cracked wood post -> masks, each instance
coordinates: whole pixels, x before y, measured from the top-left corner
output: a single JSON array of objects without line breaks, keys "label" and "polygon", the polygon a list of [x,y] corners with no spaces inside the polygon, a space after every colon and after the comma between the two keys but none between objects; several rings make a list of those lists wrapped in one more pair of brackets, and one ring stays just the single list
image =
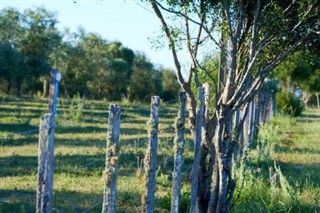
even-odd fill
[{"label": "cracked wood post", "polygon": [[109,108],[108,127],[107,136],[106,159],[106,164],[102,179],[104,183],[104,195],[103,200],[102,213],[116,213],[116,186],[118,171],[118,165],[117,165],[119,153],[119,149],[120,121],[121,107],[117,105],[113,105],[111,104]]},{"label": "cracked wood post", "polygon": [[181,170],[183,162],[184,143],[185,143],[184,137],[185,125],[185,121],[186,113],[185,109],[186,99],[186,93],[184,92],[180,92],[179,97],[179,108],[177,117],[175,123],[175,129],[176,135],[175,133],[174,150],[174,167],[172,189],[171,209],[171,213],[179,213],[180,194],[181,184]]},{"label": "cracked wood post", "polygon": [[54,110],[57,104],[57,95],[58,87],[57,81],[60,81],[60,76],[57,76],[58,72],[57,68],[52,68],[51,73],[50,90],[48,110],[50,112],[44,115],[43,115],[40,122],[39,133],[38,163],[38,181],[37,194],[36,213],[47,213],[52,212],[53,200],[53,186],[54,164],[54,141],[55,123]]},{"label": "cracked wood post", "polygon": [[199,86],[198,91],[198,100],[197,107],[196,128],[196,140],[194,144],[194,160],[192,170],[191,191],[190,209],[190,213],[192,213],[196,212],[196,201],[198,190],[198,183],[200,156],[200,145],[202,138],[202,126],[204,110],[204,88]]},{"label": "cracked wood post", "polygon": [[53,166],[54,158],[54,115],[50,113],[46,113],[48,114],[43,115],[40,122],[39,133],[39,144],[38,151],[39,155],[38,160],[38,179],[37,198],[36,213],[47,213],[52,212],[53,196],[53,176],[54,170]]},{"label": "cracked wood post", "polygon": [[157,152],[158,130],[158,123],[159,117],[158,112],[159,114],[160,96],[152,96],[151,101],[151,107],[150,118],[148,122],[148,128],[149,126],[148,135],[149,139],[148,146],[145,156],[144,161],[145,172],[144,174],[146,193],[142,195],[141,201],[142,203],[142,211],[148,213],[153,213],[155,206],[155,200],[154,196],[156,188],[156,172]]}]

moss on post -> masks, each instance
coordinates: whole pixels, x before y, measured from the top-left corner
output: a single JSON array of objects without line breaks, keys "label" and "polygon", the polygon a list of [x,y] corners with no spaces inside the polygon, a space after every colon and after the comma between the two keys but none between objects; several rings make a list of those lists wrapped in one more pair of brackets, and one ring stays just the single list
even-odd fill
[{"label": "moss on post", "polygon": [[146,193],[142,195],[141,199],[142,205],[142,212],[153,213],[154,211],[154,196],[156,188],[156,172],[157,152],[158,130],[158,124],[159,116],[158,114],[160,102],[160,96],[152,96],[151,101],[151,107],[150,118],[147,124],[148,126],[148,133],[149,141],[147,150],[145,156],[144,161],[145,171],[144,176],[146,191]]},{"label": "moss on post", "polygon": [[172,191],[171,208],[171,212],[174,213],[178,213],[179,211],[180,196],[181,180],[181,170],[183,162],[184,142],[185,142],[184,138],[185,122],[186,113],[185,111],[186,97],[186,93],[184,92],[180,92],[179,99],[179,106],[177,118],[175,120],[175,129],[176,135],[175,133],[174,148],[174,167],[173,176]]}]

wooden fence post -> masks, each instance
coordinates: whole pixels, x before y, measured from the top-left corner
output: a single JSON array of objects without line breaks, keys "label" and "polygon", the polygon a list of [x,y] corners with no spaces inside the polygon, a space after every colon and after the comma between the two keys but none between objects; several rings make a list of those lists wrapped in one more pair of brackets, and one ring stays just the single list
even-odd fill
[{"label": "wooden fence post", "polygon": [[58,82],[60,81],[61,77],[55,67],[51,71],[50,92],[48,109],[49,113],[45,114],[42,118],[40,122],[39,133],[39,139],[38,162],[38,179],[37,196],[36,213],[46,213],[52,212],[53,198],[53,185],[54,163],[54,140],[55,124],[55,120],[54,113],[56,109],[57,103]]},{"label": "wooden fence post", "polygon": [[254,117],[253,130],[252,135],[253,133],[253,144],[255,144],[257,142],[258,134],[260,123],[261,106],[262,99],[261,96],[261,92],[259,92],[256,98],[255,108],[254,113]]},{"label": "wooden fence post", "polygon": [[58,70],[56,68],[52,68],[51,71],[50,89],[49,92],[49,103],[48,108],[49,106],[48,112],[54,114],[54,111],[56,107],[57,102],[56,101],[56,97],[57,87],[56,89],[57,83],[57,76]]},{"label": "wooden fence post", "polygon": [[179,108],[177,117],[175,123],[175,129],[174,152],[174,167],[172,188],[171,209],[171,213],[179,213],[180,194],[181,184],[181,170],[183,162],[184,143],[185,119],[186,113],[185,109],[186,99],[186,93],[184,92],[180,92],[179,97]]},{"label": "wooden fence post", "polygon": [[158,130],[158,126],[159,116],[158,114],[160,102],[160,96],[152,96],[151,101],[151,107],[150,118],[148,122],[149,129],[148,134],[149,139],[148,146],[144,160],[145,173],[144,174],[145,181],[146,193],[142,195],[141,201],[142,203],[142,212],[153,213],[154,211],[155,204],[154,200],[154,196],[156,188],[156,172],[157,152]]},{"label": "wooden fence post", "polygon": [[204,108],[204,88],[199,86],[198,91],[198,100],[197,107],[196,128],[196,140],[194,143],[194,160],[192,170],[191,190],[190,211],[192,213],[196,212],[196,201],[198,189],[198,179],[199,173],[200,153],[200,145],[202,138],[202,127]]},{"label": "wooden fence post", "polygon": [[52,212],[53,196],[53,176],[54,170],[53,166],[54,156],[54,115],[50,113],[46,113],[42,118],[40,122],[39,133],[39,146],[38,153],[39,151],[38,166],[38,179],[37,198],[36,213],[46,213]]},{"label": "wooden fence post", "polygon": [[110,105],[109,109],[108,126],[107,136],[106,159],[106,163],[105,168],[102,179],[104,183],[104,193],[102,211],[104,213],[116,213],[116,186],[118,171],[118,167],[117,165],[119,153],[120,120],[121,107],[117,105]]}]

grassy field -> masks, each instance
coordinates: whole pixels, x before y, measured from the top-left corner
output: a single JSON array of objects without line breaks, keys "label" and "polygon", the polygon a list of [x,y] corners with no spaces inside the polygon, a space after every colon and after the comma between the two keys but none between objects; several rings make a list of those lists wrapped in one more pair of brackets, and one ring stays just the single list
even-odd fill
[{"label": "grassy field", "polygon": [[[262,128],[260,132],[259,142],[251,149],[246,168],[240,165],[235,171],[237,182],[233,212],[320,212],[320,110],[308,110],[301,118],[293,119],[282,117],[276,118]],[[101,178],[104,167],[105,143],[108,116],[107,109],[109,103],[101,101],[83,101],[78,98],[71,100],[60,100],[58,108],[55,151],[54,196],[54,212],[101,212],[101,205],[103,189]],[[47,110],[47,101],[24,98],[23,100],[2,97],[0,105],[0,212],[35,212],[37,176],[38,132],[39,119]],[[118,197],[117,202],[118,212],[140,212],[140,199],[143,189],[141,165],[147,143],[147,122],[149,115],[149,105],[120,103],[122,107],[121,122],[121,141],[118,184]],[[160,108],[160,140],[159,138],[156,203],[157,212],[168,212],[170,207],[170,199],[171,177],[173,162],[172,154],[173,150],[174,122],[177,109],[176,104],[162,104]],[[184,165],[183,169],[182,212],[187,211],[189,195],[189,177],[192,160],[193,143],[187,133]],[[245,170],[246,177],[239,175]]]}]

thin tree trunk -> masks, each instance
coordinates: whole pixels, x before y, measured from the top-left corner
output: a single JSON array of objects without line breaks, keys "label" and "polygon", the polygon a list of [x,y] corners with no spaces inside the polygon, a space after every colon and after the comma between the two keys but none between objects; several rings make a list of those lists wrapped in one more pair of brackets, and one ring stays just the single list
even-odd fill
[{"label": "thin tree trunk", "polygon": [[199,174],[200,153],[200,145],[202,138],[202,127],[204,108],[204,89],[205,88],[202,87],[198,88],[198,101],[196,123],[196,139],[194,145],[194,160],[192,170],[191,190],[190,211],[192,213],[196,212],[196,202],[198,190]]},{"label": "thin tree trunk", "polygon": [[[227,212],[227,198],[226,200],[227,194],[227,174],[225,170],[226,158],[226,148],[223,139],[224,128],[225,122],[221,118],[218,122],[217,130],[216,147],[217,159],[218,165],[219,179],[219,190],[217,202],[216,211],[218,213],[223,213]],[[224,116],[219,116],[222,117]]]},{"label": "thin tree trunk", "polygon": [[219,179],[219,173],[218,162],[216,159],[215,165],[215,169],[213,173],[213,178],[212,178],[213,183],[212,190],[210,196],[210,200],[209,200],[207,213],[214,213],[216,212],[216,208],[218,200],[219,188],[219,184],[220,180]]},{"label": "thin tree trunk", "polygon": [[121,107],[117,105],[110,105],[109,109],[108,128],[107,138],[106,159],[106,164],[105,169],[103,174],[104,188],[104,193],[102,211],[104,213],[116,213],[116,187],[118,172],[118,166],[119,146],[120,124],[120,119]]},{"label": "thin tree trunk", "polygon": [[319,95],[318,92],[316,93],[317,105],[318,109],[320,109]]},{"label": "thin tree trunk", "polygon": [[151,101],[151,108],[150,119],[148,123],[149,129],[149,142],[146,154],[144,159],[145,171],[145,176],[146,184],[145,182],[146,189],[146,193],[142,195],[142,211],[148,213],[154,213],[155,204],[155,200],[154,196],[156,188],[156,172],[157,152],[158,130],[158,122],[159,118],[158,114],[160,102],[160,96],[152,96]]},{"label": "thin tree trunk", "polygon": [[6,90],[6,94],[9,95],[12,85],[12,84],[11,80],[8,80],[8,84]]},{"label": "thin tree trunk", "polygon": [[20,98],[22,94],[22,79],[20,78],[19,77],[16,81],[16,90],[17,88],[16,95],[19,99]]},{"label": "thin tree trunk", "polygon": [[184,141],[185,121],[186,112],[185,111],[186,97],[186,93],[184,92],[180,92],[179,99],[179,109],[175,124],[175,132],[176,130],[174,150],[175,151],[174,158],[174,166],[172,190],[171,209],[171,213],[179,213],[180,194],[181,184],[181,170],[183,162]]},{"label": "thin tree trunk", "polygon": [[41,98],[45,98],[47,96],[48,92],[48,82],[46,78],[44,78],[43,81],[43,93],[41,97]]},{"label": "thin tree trunk", "polygon": [[[210,112],[209,114],[210,106],[209,107],[210,99],[210,87],[208,83],[203,84],[204,90],[204,118],[202,128],[202,138],[200,151],[199,178],[198,194],[197,196],[196,207],[197,211],[202,212],[206,212],[208,207],[208,203],[210,198],[210,188],[212,180],[212,175],[215,157],[214,154],[214,148],[212,144],[212,138],[209,133],[210,129],[209,124],[210,126]],[[207,159],[209,155],[209,161]]]}]

